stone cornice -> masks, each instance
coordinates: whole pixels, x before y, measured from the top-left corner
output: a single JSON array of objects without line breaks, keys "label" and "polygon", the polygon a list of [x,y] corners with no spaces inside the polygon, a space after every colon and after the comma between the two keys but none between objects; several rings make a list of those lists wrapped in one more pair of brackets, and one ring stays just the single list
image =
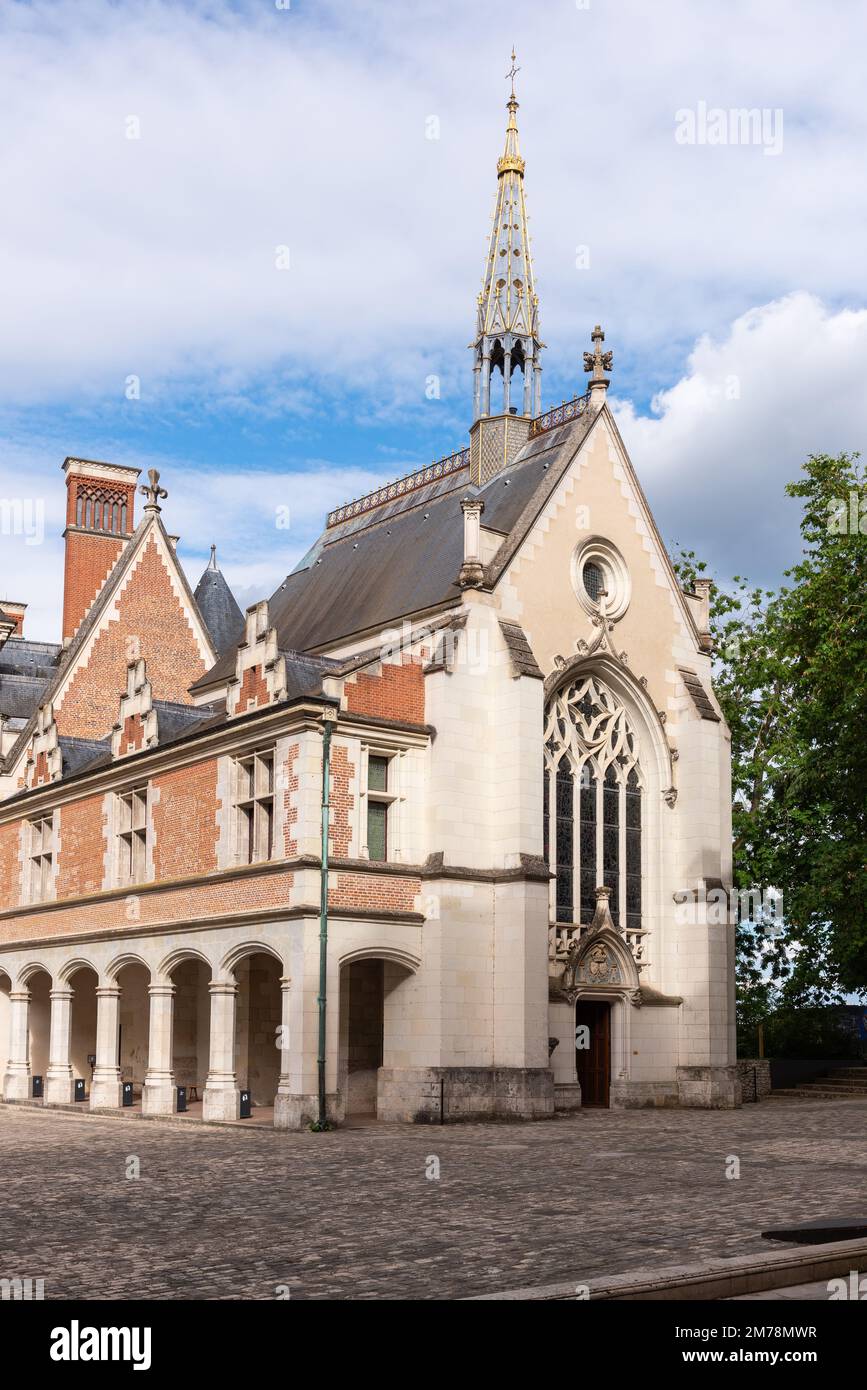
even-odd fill
[{"label": "stone cornice", "polygon": [[[318,921],[320,908],[317,903],[288,906],[284,909],[270,908],[198,918],[185,919],[182,924],[177,921],[103,929],[95,931],[66,933],[0,942],[0,961],[7,952],[55,946],[118,940],[136,940],[156,936],[176,935],[182,929],[184,934],[240,925],[254,926],[276,921],[286,921],[307,918]],[[425,921],[424,914],[389,909],[335,908],[329,910],[329,920],[362,921],[385,921],[422,927]]]}]

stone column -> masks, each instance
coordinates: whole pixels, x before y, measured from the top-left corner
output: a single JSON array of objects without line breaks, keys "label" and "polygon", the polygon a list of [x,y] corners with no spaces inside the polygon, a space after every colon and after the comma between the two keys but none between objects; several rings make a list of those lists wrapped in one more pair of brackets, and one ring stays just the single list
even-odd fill
[{"label": "stone column", "polygon": [[491,368],[490,357],[487,353],[483,355],[482,364],[481,407],[481,415],[486,416],[490,414],[490,390]]},{"label": "stone column", "polygon": [[177,1098],[172,1063],[173,1039],[173,1005],[175,986],[169,982],[149,985],[150,1009],[148,1065],[143,1085],[142,1098],[142,1112],[146,1115],[172,1114],[176,1112]]},{"label": "stone column", "polygon": [[92,1080],[90,1102],[91,1108],[119,1108],[121,1104],[121,1078],[118,1055],[118,1030],[121,989],[117,984],[97,988],[97,1023],[96,1062]]},{"label": "stone column", "polygon": [[541,413],[542,383],[542,368],[537,358],[534,363],[534,404],[533,413],[534,417],[538,417]]},{"label": "stone column", "polygon": [[10,1031],[9,1052],[3,1086],[3,1099],[9,1101],[25,1100],[30,1098],[31,1086],[31,1071],[29,1061],[29,1017],[30,991],[26,989],[14,990],[10,993]]},{"label": "stone column", "polygon": [[473,419],[475,420],[479,418],[481,407],[481,361],[477,360],[474,367],[474,400]]},{"label": "stone column", "polygon": [[74,1097],[73,1073],[70,1059],[71,1019],[71,1008],[74,991],[67,987],[50,990],[50,1024],[49,1063],[45,1081],[44,1104],[72,1104]]},{"label": "stone column", "polygon": [[281,994],[280,1077],[275,1101],[274,1126],[278,1128],[291,1128],[294,1110],[292,1103],[292,1079],[290,1073],[290,1021],[290,1000],[291,982],[288,977],[281,977],[280,982]]},{"label": "stone column", "polygon": [[532,411],[532,385],[534,377],[534,359],[530,357],[525,359],[523,377],[523,412],[524,416],[530,416]]},{"label": "stone column", "polygon": [[508,415],[510,410],[511,398],[511,350],[504,353],[503,372],[503,406],[502,413]]},{"label": "stone column", "polygon": [[237,983],[233,981],[211,981],[209,987],[211,998],[210,1021],[210,1057],[209,1072],[203,1096],[203,1119],[211,1121],[237,1120],[240,1116],[240,1095],[235,1068],[235,1038]]}]

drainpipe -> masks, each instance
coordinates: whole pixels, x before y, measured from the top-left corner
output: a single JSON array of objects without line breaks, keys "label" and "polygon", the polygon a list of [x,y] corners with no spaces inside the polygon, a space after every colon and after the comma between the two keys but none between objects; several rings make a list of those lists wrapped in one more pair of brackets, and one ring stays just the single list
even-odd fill
[{"label": "drainpipe", "polygon": [[317,1130],[328,1129],[326,1106],[326,1030],[328,911],[328,863],[329,841],[330,785],[330,757],[332,726],[335,719],[334,712],[329,710],[324,716],[322,750],[322,811],[320,901],[320,952],[318,1010],[319,1035],[318,1040],[318,1115]]}]

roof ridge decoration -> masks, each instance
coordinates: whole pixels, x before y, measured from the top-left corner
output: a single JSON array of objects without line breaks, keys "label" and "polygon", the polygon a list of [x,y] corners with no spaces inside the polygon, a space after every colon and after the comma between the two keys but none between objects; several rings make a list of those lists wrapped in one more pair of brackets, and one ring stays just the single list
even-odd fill
[{"label": "roof ridge decoration", "polygon": [[326,524],[328,529],[402,496],[409,492],[456,472],[469,465],[470,449],[465,447],[432,463],[421,469],[406,475],[328,513]]},{"label": "roof ridge decoration", "polygon": [[235,674],[228,683],[226,712],[229,719],[286,699],[288,693],[286,663],[285,657],[279,649],[276,628],[271,621],[268,600],[263,600],[247,608],[245,635],[236,652]]},{"label": "roof ridge decoration", "polygon": [[157,746],[159,741],[157,713],[153,707],[152,690],[147,676],[146,661],[143,656],[127,665],[127,690],[120,698],[118,720],[113,727],[111,739],[112,758],[116,760],[145,749]]}]

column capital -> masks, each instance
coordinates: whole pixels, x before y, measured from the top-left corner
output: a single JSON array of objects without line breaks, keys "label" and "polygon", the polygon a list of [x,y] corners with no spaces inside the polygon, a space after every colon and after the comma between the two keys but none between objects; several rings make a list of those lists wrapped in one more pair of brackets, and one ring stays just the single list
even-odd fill
[{"label": "column capital", "polygon": [[103,998],[120,997],[122,993],[122,988],[117,984],[113,985],[97,986],[95,991],[97,998]]},{"label": "column capital", "polygon": [[15,990],[10,991],[9,997],[11,1002],[26,1002],[30,1000],[31,994],[30,990],[26,988]]},{"label": "column capital", "polygon": [[163,996],[168,997],[174,996],[177,987],[171,982],[158,982],[149,984],[148,991],[150,997],[159,997]]},{"label": "column capital", "polygon": [[217,981],[211,980],[208,987],[209,991],[212,995],[237,995],[239,988],[236,981]]},{"label": "column capital", "polygon": [[287,976],[281,976],[279,980],[281,991],[288,992],[291,987],[291,977]]},{"label": "column capital", "polygon": [[74,996],[74,990],[67,986],[67,987],[52,988],[49,992],[49,996],[51,1000],[71,1000]]}]

